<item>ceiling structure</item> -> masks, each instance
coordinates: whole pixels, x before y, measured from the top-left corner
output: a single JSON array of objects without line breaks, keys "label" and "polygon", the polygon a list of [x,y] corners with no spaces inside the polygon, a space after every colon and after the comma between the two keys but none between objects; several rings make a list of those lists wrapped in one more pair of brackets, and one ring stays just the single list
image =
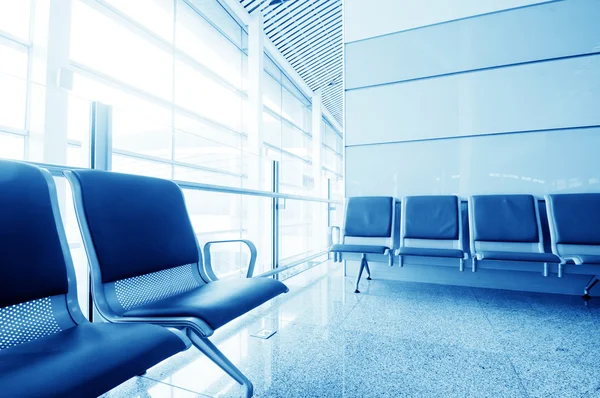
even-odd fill
[{"label": "ceiling structure", "polygon": [[283,55],[313,91],[321,90],[323,104],[341,125],[343,121],[343,69],[342,0],[239,0],[249,13],[261,12],[263,16],[265,33]]}]

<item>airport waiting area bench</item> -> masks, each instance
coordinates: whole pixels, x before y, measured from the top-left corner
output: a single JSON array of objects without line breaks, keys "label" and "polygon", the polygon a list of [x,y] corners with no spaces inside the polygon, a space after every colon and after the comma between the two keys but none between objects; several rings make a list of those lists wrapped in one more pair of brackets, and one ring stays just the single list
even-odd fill
[{"label": "airport waiting area bench", "polygon": [[[558,194],[545,196],[552,252],[545,251],[544,237],[538,199],[532,195],[514,194],[488,195],[476,195],[469,198],[467,208],[468,224],[463,226],[463,214],[460,197],[444,195],[410,196],[400,199],[399,238],[396,243],[394,206],[389,210],[389,202],[394,203],[395,199],[391,197],[350,197],[347,201],[342,238],[338,237],[338,243],[331,245],[330,250],[335,261],[360,259],[361,263],[357,277],[355,293],[359,293],[359,284],[363,269],[367,270],[369,280],[371,275],[366,256],[370,254],[370,261],[386,262],[391,266],[396,262],[403,267],[407,258],[420,257],[454,259],[458,260],[458,269],[463,272],[465,261],[470,258],[472,273],[487,263],[494,263],[496,269],[535,271],[546,277],[556,268],[558,278],[562,278],[567,264],[575,264],[572,273],[590,275],[591,279],[584,289],[584,297],[597,284],[600,267],[600,193],[581,194]],[[374,237],[385,237],[391,241],[387,246],[376,246],[369,244]],[[345,241],[348,236],[354,238],[350,245]],[[332,227],[331,235],[336,229],[339,236],[339,227]]]},{"label": "airport waiting area bench", "polygon": [[[174,182],[153,178],[90,170],[73,171],[65,174],[72,187],[78,219],[90,265],[93,305],[105,322],[89,323],[82,314],[77,301],[75,275],[60,214],[54,181],[48,172],[35,166],[16,162],[0,161],[0,346],[0,390],[4,396],[35,397],[52,396],[83,397],[99,395],[192,345],[196,347],[245,388],[245,397],[253,396],[253,384],[207,339],[221,326],[288,290],[284,284],[272,278],[217,279],[209,261],[204,262],[187,211],[182,190]],[[256,256],[254,245],[246,241],[237,241],[250,247],[250,277]],[[210,243],[204,249],[210,254]]]},{"label": "airport waiting area bench", "polygon": [[77,299],[75,273],[59,211],[54,182],[49,173],[34,166],[0,160],[0,395],[6,397],[95,397],[190,346],[189,341],[183,333],[150,324],[124,325],[105,323],[91,323],[82,315]]}]

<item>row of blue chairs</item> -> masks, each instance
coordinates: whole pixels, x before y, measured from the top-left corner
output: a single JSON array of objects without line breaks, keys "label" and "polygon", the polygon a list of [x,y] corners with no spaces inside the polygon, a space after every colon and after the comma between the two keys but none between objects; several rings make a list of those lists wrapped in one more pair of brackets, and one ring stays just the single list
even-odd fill
[{"label": "row of blue chairs", "polygon": [[[172,181],[108,172],[83,170],[65,173],[72,187],[77,216],[90,266],[93,304],[102,319],[91,324],[82,314],[77,298],[75,272],[60,214],[54,179],[46,170],[24,163],[0,161],[0,395],[8,397],[95,397],[177,353],[194,345],[245,388],[245,396],[253,396],[253,384],[207,339],[221,326],[288,290],[285,284],[270,278],[249,278],[217,280],[209,261],[204,261],[189,218],[181,189]],[[250,271],[256,254],[251,242],[241,241],[251,247]]]},{"label": "row of blue chairs", "polygon": [[[546,196],[547,214],[551,240],[551,253],[545,251],[538,200],[533,195],[475,195],[468,199],[468,220],[469,248],[464,247],[464,229],[461,201],[457,196],[446,195],[428,196],[406,196],[401,201],[400,225],[397,229],[396,200],[392,197],[352,197],[347,200],[343,231],[338,227],[332,227],[337,233],[337,242],[329,247],[336,261],[341,261],[344,254],[348,259],[359,254],[361,263],[357,277],[355,293],[359,293],[359,283],[364,269],[371,280],[367,255],[387,255],[389,266],[393,265],[396,257],[401,267],[406,257],[424,257],[457,259],[459,269],[463,272],[466,260],[471,259],[471,270],[476,273],[479,262],[492,261],[540,264],[543,275],[548,276],[549,265],[556,264],[558,276],[562,277],[565,263],[600,266],[600,194],[586,194],[555,194]],[[598,278],[594,275],[584,290],[584,296],[598,282]],[[394,235],[399,233],[399,239]]]}]

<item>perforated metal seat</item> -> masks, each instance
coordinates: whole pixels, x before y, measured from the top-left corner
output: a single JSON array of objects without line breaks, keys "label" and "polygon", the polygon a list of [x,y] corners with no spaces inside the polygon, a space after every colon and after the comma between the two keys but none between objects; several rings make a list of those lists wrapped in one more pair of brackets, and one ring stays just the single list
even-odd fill
[{"label": "perforated metal seat", "polygon": [[0,395],[8,397],[42,397],[51,395],[65,397],[97,396],[189,346],[189,340],[178,332],[151,325],[91,324],[84,318],[77,303],[75,274],[58,207],[54,182],[49,173],[33,166],[15,162],[0,161]]},{"label": "perforated metal seat", "polygon": [[[253,385],[208,339],[217,328],[288,290],[284,284],[272,278],[250,278],[242,280],[216,280],[209,261],[204,263],[187,211],[182,191],[174,182],[155,178],[116,173],[87,170],[68,173],[67,177],[72,185],[77,215],[91,265],[94,301],[100,314],[110,322],[151,323],[183,329],[196,346],[239,383],[245,386],[247,398],[253,395]],[[247,241],[238,241],[249,245],[251,253],[249,269],[251,274],[256,256],[254,245]]]},{"label": "perforated metal seat", "polygon": [[174,295],[160,300],[137,306],[123,313],[123,317],[176,317],[193,316],[203,320],[213,329],[217,329],[232,320],[248,312],[286,290],[282,283],[273,283],[273,279],[261,278],[248,279],[219,280],[198,287],[181,294]]}]

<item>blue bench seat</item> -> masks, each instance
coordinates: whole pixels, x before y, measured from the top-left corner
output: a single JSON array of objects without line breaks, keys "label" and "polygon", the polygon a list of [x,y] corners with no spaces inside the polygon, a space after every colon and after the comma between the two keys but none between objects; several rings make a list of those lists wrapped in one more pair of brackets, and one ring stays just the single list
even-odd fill
[{"label": "blue bench seat", "polygon": [[60,212],[54,180],[48,172],[32,165],[0,160],[0,396],[20,398],[57,397],[94,397],[104,393],[173,355],[188,348],[191,343],[182,333],[154,325],[126,325],[89,322],[83,315],[77,301],[76,276]]},{"label": "blue bench seat", "polygon": [[530,262],[544,262],[557,264],[561,262],[559,257],[551,253],[523,252],[494,251],[479,251],[480,259],[483,260],[517,261]]},{"label": "blue bench seat", "polygon": [[[180,187],[172,181],[150,177],[92,170],[77,170],[66,174],[73,191],[75,207],[86,251],[90,260],[94,300],[98,310],[107,321],[118,323],[157,323],[167,327],[182,329],[196,347],[240,384],[244,386],[246,398],[253,396],[253,383],[208,339],[218,328],[288,290],[284,283],[272,278],[251,277],[256,257],[252,244],[247,279],[218,279],[209,261],[204,261],[187,209],[184,194]],[[208,251],[212,244],[224,242],[207,242]],[[244,243],[241,239],[227,242]],[[206,257],[210,258],[209,250]]]},{"label": "blue bench seat", "polygon": [[[600,265],[600,193],[582,193],[580,194],[555,194],[546,196],[551,239],[553,252],[563,259],[565,263],[574,262],[578,265]],[[596,274],[584,288],[584,297],[588,296],[590,290],[599,282],[598,271],[590,271]],[[559,268],[559,277],[562,276],[563,264]]]},{"label": "blue bench seat", "polygon": [[549,276],[549,264],[559,264],[563,261],[555,254],[545,252],[538,203],[535,197],[531,195],[513,194],[515,195],[476,195],[471,197],[469,201],[469,217],[471,241],[472,265],[472,272],[476,271],[478,261],[495,260],[500,261],[534,263],[540,264],[543,276]]},{"label": "blue bench seat", "polygon": [[400,238],[400,248],[395,252],[399,257],[400,266],[404,265],[403,257],[425,257],[459,259],[459,269],[463,271],[465,255],[462,242],[463,234],[461,211],[459,197],[452,195],[423,195],[421,196],[405,196],[402,201],[402,210]]},{"label": "blue bench seat", "polygon": [[384,254],[391,249],[386,246],[373,245],[343,244],[335,244],[330,247],[330,252],[339,253],[345,253],[343,252],[352,253],[378,254]]},{"label": "blue bench seat", "polygon": [[397,254],[401,256],[419,256],[428,257],[449,258],[453,258],[462,259],[464,255],[463,251],[459,249],[446,249],[434,248],[412,247],[402,247],[397,250]]},{"label": "blue bench seat", "polygon": [[0,350],[0,392],[4,397],[35,398],[46,396],[67,397],[91,397],[100,395],[125,381],[186,348],[182,340],[170,330],[152,325],[123,325],[102,323],[98,324],[85,323],[23,344]]},{"label": "blue bench seat", "polygon": [[287,291],[287,287],[283,283],[267,278],[218,280],[184,293],[136,307],[123,313],[123,317],[178,317],[193,316],[201,319],[215,330],[232,320],[246,313],[278,295]]},{"label": "blue bench seat", "polygon": [[[364,269],[367,273],[367,280],[371,280],[371,273],[367,259],[366,254],[387,255],[389,265],[393,265],[393,252],[391,248],[394,242],[395,201],[394,197],[366,196],[348,198],[346,205],[343,232],[338,243],[331,245],[329,251],[334,254],[334,261],[341,261],[344,253],[361,255],[360,264],[355,285],[355,293],[360,293],[359,284]],[[357,239],[364,240],[373,244],[355,243]],[[355,241],[350,243],[347,238],[351,238]],[[380,243],[388,244],[382,246]]]}]

